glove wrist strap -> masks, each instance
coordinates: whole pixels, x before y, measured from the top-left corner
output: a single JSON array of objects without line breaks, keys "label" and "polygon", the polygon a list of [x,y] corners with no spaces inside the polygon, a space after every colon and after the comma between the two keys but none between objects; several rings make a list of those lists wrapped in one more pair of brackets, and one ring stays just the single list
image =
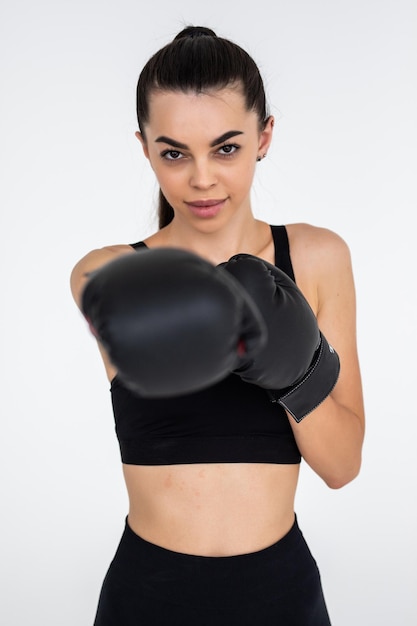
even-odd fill
[{"label": "glove wrist strap", "polygon": [[279,403],[287,411],[288,411],[297,423],[301,422],[304,418],[322,403],[331,392],[336,384],[340,371],[340,363],[338,355],[334,349],[327,341],[325,337],[321,333],[321,340],[312,362],[307,372],[296,384],[285,390],[273,391],[269,390],[268,393],[272,402]]}]

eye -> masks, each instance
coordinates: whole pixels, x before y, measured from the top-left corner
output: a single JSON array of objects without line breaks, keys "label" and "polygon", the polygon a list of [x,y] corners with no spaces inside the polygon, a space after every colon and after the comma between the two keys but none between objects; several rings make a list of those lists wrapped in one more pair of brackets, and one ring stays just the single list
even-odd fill
[{"label": "eye", "polygon": [[239,150],[239,146],[234,144],[225,144],[219,148],[219,155],[228,157],[233,155]]},{"label": "eye", "polygon": [[177,150],[167,150],[161,153],[162,158],[163,158],[170,161],[175,161],[181,159],[183,156],[181,152]]}]

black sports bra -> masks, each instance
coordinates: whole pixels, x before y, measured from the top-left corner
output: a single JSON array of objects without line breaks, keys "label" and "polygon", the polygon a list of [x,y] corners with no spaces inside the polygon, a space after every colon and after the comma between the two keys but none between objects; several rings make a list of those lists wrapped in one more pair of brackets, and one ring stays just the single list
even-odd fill
[{"label": "black sports bra", "polygon": [[[231,374],[220,382],[202,391],[173,398],[155,399],[143,398],[129,391],[116,375],[111,384],[111,392],[115,423],[123,463],[137,465],[162,465],[200,463],[253,463],[298,464],[301,458],[287,415],[279,404],[272,403],[264,389],[244,382],[237,375]],[[275,247],[275,264],[295,280],[290,257],[287,233],[284,226],[271,226]],[[146,247],[142,241],[131,246],[136,249]]]}]

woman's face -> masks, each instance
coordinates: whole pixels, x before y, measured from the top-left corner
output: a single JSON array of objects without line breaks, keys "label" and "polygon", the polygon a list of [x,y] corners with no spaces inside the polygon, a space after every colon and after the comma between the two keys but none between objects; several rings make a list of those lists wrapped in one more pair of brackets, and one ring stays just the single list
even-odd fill
[{"label": "woman's face", "polygon": [[216,230],[227,222],[238,212],[250,211],[250,193],[257,157],[265,154],[271,141],[273,121],[269,119],[264,130],[260,131],[256,112],[246,110],[244,98],[238,88],[227,88],[203,94],[197,94],[193,92],[155,91],[150,98],[150,111],[149,122],[144,129],[145,137],[137,133],[164,195],[174,210],[176,222],[185,221],[199,230],[208,231]]}]

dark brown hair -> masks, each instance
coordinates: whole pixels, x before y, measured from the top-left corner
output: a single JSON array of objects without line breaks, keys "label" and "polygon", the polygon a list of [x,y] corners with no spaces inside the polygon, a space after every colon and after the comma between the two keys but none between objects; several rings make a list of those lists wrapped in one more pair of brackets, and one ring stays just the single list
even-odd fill
[{"label": "dark brown hair", "polygon": [[[192,91],[199,93],[214,89],[221,89],[234,84],[240,84],[248,111],[254,110],[258,115],[260,130],[264,127],[268,117],[263,82],[257,65],[247,52],[231,41],[217,36],[210,28],[189,26],[183,30],[169,43],[152,56],[141,71],[137,86],[137,117],[140,131],[147,140],[144,130],[149,118],[149,96],[154,89],[185,92]],[[159,200],[159,229],[172,221],[175,213],[160,189]]]}]

